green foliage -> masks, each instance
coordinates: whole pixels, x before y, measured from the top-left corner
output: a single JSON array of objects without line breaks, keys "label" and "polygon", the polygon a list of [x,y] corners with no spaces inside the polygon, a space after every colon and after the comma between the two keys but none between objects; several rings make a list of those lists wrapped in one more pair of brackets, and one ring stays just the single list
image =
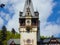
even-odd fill
[{"label": "green foliage", "polygon": [[5,26],[3,26],[1,32],[2,37],[1,35],[1,37],[2,41],[6,40],[7,34],[6,35],[7,29]]},{"label": "green foliage", "polygon": [[15,34],[9,31],[6,31],[6,39],[3,41],[1,37],[2,37],[2,32],[1,31],[3,30],[0,30],[0,44],[3,45],[7,45],[7,41],[10,39],[19,39],[20,38],[20,34],[16,32]]},{"label": "green foliage", "polygon": [[16,33],[15,29],[13,27],[11,32],[14,34]]},{"label": "green foliage", "polygon": [[47,38],[52,38],[50,37],[44,36],[40,36],[40,39],[43,40]]},{"label": "green foliage", "polygon": [[0,29],[0,45],[3,45],[2,40],[2,34]]}]

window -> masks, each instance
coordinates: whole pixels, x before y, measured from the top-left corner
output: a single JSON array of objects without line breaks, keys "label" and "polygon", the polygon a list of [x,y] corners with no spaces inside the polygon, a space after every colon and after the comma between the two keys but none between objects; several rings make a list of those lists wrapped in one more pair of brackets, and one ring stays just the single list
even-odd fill
[{"label": "window", "polygon": [[25,19],[19,19],[20,26],[24,26],[25,24]]},{"label": "window", "polygon": [[30,12],[30,8],[28,6],[27,11],[28,12]]},{"label": "window", "polygon": [[29,39],[28,38],[27,43],[31,43],[31,40]]},{"label": "window", "polygon": [[38,23],[38,19],[34,18],[32,20],[32,25],[36,26]]}]

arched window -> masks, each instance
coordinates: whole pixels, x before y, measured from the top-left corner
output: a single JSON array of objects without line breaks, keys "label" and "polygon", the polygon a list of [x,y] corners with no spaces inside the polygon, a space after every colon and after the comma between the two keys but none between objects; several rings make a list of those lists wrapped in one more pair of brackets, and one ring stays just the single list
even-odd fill
[{"label": "arched window", "polygon": [[31,40],[29,39],[27,39],[27,43],[31,43]]}]

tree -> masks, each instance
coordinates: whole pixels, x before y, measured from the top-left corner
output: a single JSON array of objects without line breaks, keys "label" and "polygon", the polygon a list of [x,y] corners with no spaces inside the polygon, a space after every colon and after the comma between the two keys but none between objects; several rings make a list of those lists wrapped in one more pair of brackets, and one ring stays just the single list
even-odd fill
[{"label": "tree", "polygon": [[[17,32],[14,33],[14,35],[11,31],[7,31],[6,27],[4,26],[3,26],[1,31],[0,29],[0,45],[7,45],[7,41],[11,39],[11,38],[18,39],[20,38],[20,34]],[[4,36],[3,33],[4,32],[6,32],[6,39],[3,40],[2,36],[3,37]],[[3,31],[3,30],[4,30],[5,31]]]},{"label": "tree", "polygon": [[2,32],[2,41],[6,40],[7,35],[6,31],[7,33],[7,29],[4,25],[2,28],[1,34]]},{"label": "tree", "polygon": [[1,30],[0,31],[0,45],[3,45],[2,41],[2,37]]},{"label": "tree", "polygon": [[15,29],[13,27],[11,32],[14,34],[16,33]]},{"label": "tree", "polygon": [[3,45],[2,41],[0,41],[0,45]]}]

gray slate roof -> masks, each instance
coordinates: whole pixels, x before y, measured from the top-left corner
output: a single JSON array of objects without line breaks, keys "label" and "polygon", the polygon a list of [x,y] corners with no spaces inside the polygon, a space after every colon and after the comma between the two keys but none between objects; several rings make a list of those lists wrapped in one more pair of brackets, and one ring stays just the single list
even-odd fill
[{"label": "gray slate roof", "polygon": [[8,45],[12,43],[10,42],[14,41],[15,44],[20,44],[20,39],[11,39],[7,41],[7,43]]},{"label": "gray slate roof", "polygon": [[[49,42],[51,40],[51,38],[44,39],[43,42]],[[60,38],[55,38],[57,41],[60,42]],[[53,39],[53,38],[52,38]]]}]

